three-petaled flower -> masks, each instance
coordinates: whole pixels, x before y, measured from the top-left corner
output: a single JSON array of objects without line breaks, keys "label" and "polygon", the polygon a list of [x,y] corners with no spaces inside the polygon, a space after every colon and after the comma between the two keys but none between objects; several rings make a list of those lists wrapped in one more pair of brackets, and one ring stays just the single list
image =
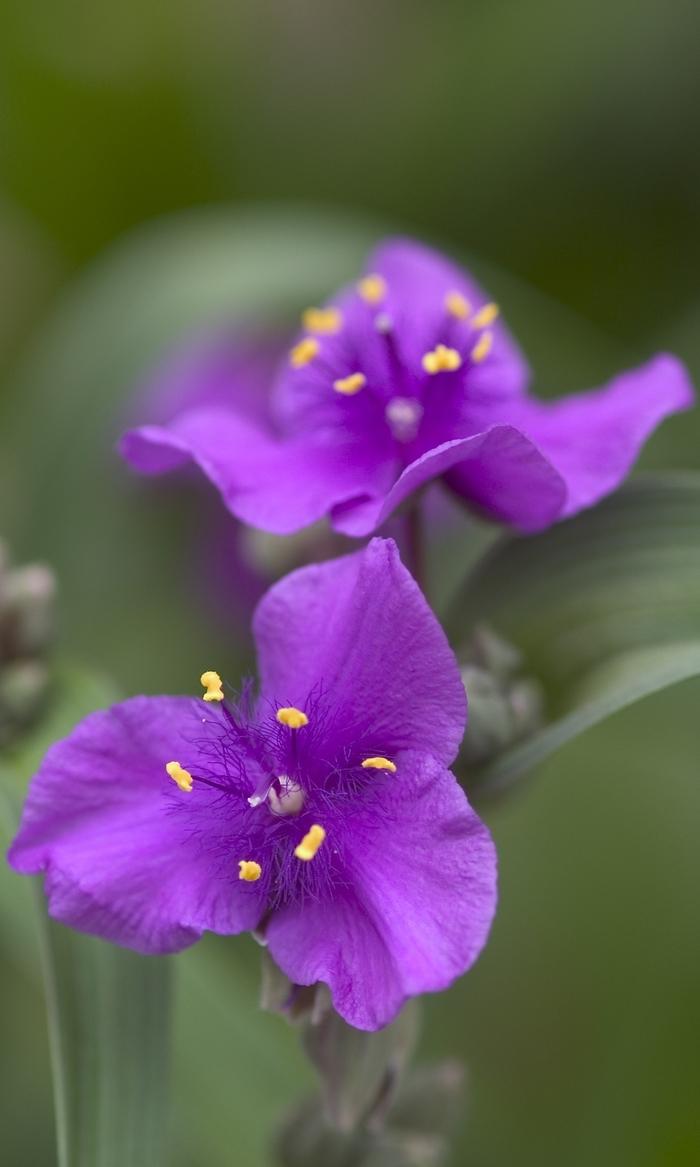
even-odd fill
[{"label": "three-petaled flower", "polygon": [[265,418],[251,409],[244,378],[233,377],[229,403],[189,404],[166,424],[139,427],[124,435],[120,449],[129,462],[144,473],[159,474],[193,460],[217,487],[230,511],[248,524],[278,533],[290,533],[328,514],[336,530],[358,537],[376,530],[407,497],[438,476],[478,512],[527,532],[539,530],[592,504],[616,488],[629,471],[644,441],[665,416],[692,404],[693,393],[683,365],[671,355],[659,355],[640,368],[620,375],[602,389],[548,404],[527,397],[528,367],[500,318],[498,309],[464,272],[444,258],[416,243],[399,240],[383,244],[370,259],[367,274],[323,308],[307,309],[302,318],[304,332],[294,344],[271,393]]},{"label": "three-petaled flower", "polygon": [[372,1030],[388,1022],[408,996],[445,987],[473,963],[486,940],[497,900],[494,843],[449,770],[463,735],[467,706],[458,667],[442,630],[391,542],[377,539],[359,553],[294,573],[273,587],[257,608],[254,623],[260,670],[259,697],[246,690],[236,706],[227,699],[218,673],[203,673],[204,702],[184,697],[137,697],[88,717],[49,751],[30,789],[20,830],[10,852],[10,862],[20,873],[44,872],[51,913],[65,923],[145,953],[170,953],[194,943],[206,929],[225,934],[254,930],[263,933],[273,958],[295,984],[328,983],[336,1010],[352,1025]]}]

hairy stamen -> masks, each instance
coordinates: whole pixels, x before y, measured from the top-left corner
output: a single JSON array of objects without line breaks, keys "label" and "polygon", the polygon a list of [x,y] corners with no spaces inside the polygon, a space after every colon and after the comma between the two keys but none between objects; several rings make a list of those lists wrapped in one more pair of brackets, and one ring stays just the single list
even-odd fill
[{"label": "hairy stamen", "polygon": [[395,773],[397,769],[396,765],[390,760],[381,756],[366,758],[361,764],[363,769],[371,769],[384,770]]},{"label": "hairy stamen", "polygon": [[280,707],[276,713],[276,718],[278,722],[292,729],[296,730],[308,725],[308,717],[304,712],[294,707]]},{"label": "hairy stamen", "polygon": [[311,362],[320,352],[320,346],[317,340],[312,337],[305,337],[294,346],[290,352],[290,363],[292,367],[297,369],[305,366]]},{"label": "hairy stamen", "polygon": [[192,791],[193,787],[193,779],[191,773],[182,767],[178,761],[171,761],[166,764],[165,769],[170,778],[175,782],[180,790],[188,793]]},{"label": "hairy stamen", "polygon": [[434,350],[425,353],[422,359],[423,370],[432,375],[445,371],[456,371],[461,367],[462,359],[458,351],[439,343]]},{"label": "hairy stamen", "polygon": [[333,389],[337,392],[346,396],[353,396],[366,386],[366,376],[360,372],[356,372],[345,377],[338,379],[333,382]]},{"label": "hairy stamen", "polygon": [[214,671],[210,670],[204,672],[200,678],[200,682],[206,691],[203,695],[204,702],[218,702],[224,700],[224,694],[222,688],[222,681],[220,675]]},{"label": "hairy stamen", "polygon": [[333,335],[340,331],[343,323],[342,313],[335,307],[322,308],[310,307],[302,313],[302,326],[308,332],[320,335]]},{"label": "hairy stamen", "polygon": [[309,861],[313,859],[326,837],[326,831],[320,824],[314,824],[305,835],[294,851],[295,857],[304,861]]},{"label": "hairy stamen", "polygon": [[379,274],[372,273],[362,278],[357,285],[357,290],[361,298],[368,304],[372,306],[376,306],[384,300],[387,292],[387,285],[385,279]]}]

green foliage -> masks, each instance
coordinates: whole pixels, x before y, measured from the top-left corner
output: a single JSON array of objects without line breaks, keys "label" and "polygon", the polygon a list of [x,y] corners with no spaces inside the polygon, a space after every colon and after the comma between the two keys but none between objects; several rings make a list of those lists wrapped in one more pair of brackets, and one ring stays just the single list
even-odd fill
[{"label": "green foliage", "polygon": [[667,686],[700,673],[700,474],[652,475],[632,482],[598,507],[533,538],[503,538],[472,573],[455,607],[454,632],[484,622],[522,652],[524,670],[537,678],[545,690],[546,723],[538,732],[469,774],[468,781],[479,793],[500,791],[570,739],[625,706]]},{"label": "green foliage", "polygon": [[[48,1016],[53,1075],[59,1167],[122,1167],[126,1164],[146,1163],[155,1167],[165,1163],[166,1111],[170,1021],[170,962],[157,958],[146,958],[68,929],[48,919],[44,894],[36,882],[34,901]],[[112,687],[102,680],[74,669],[62,671],[56,679],[49,713],[34,733],[2,760],[0,802],[8,836],[14,832],[19,795],[48,744],[67,733],[80,716],[115,699]],[[12,920],[10,904],[21,905],[19,898],[3,905],[3,922]]]}]

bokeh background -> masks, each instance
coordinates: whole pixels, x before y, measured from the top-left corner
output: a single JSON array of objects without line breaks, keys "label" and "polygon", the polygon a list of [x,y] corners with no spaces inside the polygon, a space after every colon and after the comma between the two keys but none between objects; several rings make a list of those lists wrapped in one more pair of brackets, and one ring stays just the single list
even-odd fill
[{"label": "bokeh background", "polygon": [[[60,576],[60,653],[109,677],[121,691],[184,691],[227,642],[225,670],[235,676],[250,654],[233,576],[230,609],[202,585],[201,548],[222,518],[208,493],[133,481],[111,451],[120,426],[134,411],[134,393],[172,342],[203,322],[287,328],[296,312],[356,272],[366,248],[383,232],[404,230],[444,246],[473,266],[502,304],[533,364],[537,389],[546,395],[584,388],[666,346],[686,359],[700,384],[700,8],[690,0],[594,0],[576,6],[555,0],[413,0],[254,2],[4,0],[0,60],[0,525],[19,558],[49,561]],[[470,1064],[469,1100],[454,1161],[479,1167],[690,1167],[700,1162],[700,930],[698,926],[700,771],[696,683],[650,699],[563,749],[508,803],[487,811],[501,857],[502,904],[491,943],[473,974],[427,1005],[423,1057],[458,1055]],[[172,1167],[262,1166],[274,1118],[310,1081],[284,1024],[256,1013],[256,951],[246,938],[208,942],[178,960]],[[0,1046],[2,1159],[12,1167],[54,1165],[53,1123],[43,1001],[26,884],[0,873]],[[665,425],[643,457],[649,467],[700,467],[700,419],[687,415]]]}]

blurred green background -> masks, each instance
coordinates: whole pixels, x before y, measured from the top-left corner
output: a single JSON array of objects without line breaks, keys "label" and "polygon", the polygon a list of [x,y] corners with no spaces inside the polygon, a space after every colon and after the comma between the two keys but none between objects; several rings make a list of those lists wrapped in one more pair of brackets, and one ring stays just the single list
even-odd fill
[{"label": "blurred green background", "polygon": [[[356,271],[368,245],[384,231],[404,230],[445,246],[471,264],[499,300],[532,361],[537,389],[554,394],[583,388],[667,346],[686,359],[700,384],[700,132],[699,7],[690,0],[593,0],[578,6],[549,0],[375,0],[371,3],[172,0],[167,4],[4,0],[0,58],[0,528],[22,558],[48,560],[60,574],[61,651],[112,677],[123,691],[183,691],[229,639],[225,670],[234,676],[249,654],[245,632],[198,591],[195,541],[214,504],[208,496],[133,481],[110,452],[135,388],[172,339],[205,320],[282,323]],[[470,1099],[454,1162],[487,1167],[689,1167],[700,1162],[700,934],[697,923],[700,804],[696,683],[652,698],[564,749],[512,801],[488,812],[501,858],[501,906],[491,944],[471,976],[426,1007],[425,1057],[459,1055],[470,1064]],[[308,1083],[292,1035],[276,1019],[256,1015],[256,952],[247,939],[208,942],[178,960],[172,1167],[259,1167],[275,1116]],[[43,1005],[25,883],[3,870],[0,879],[1,1158],[12,1167],[54,1165],[53,1125]],[[647,467],[700,467],[700,420],[688,415],[668,423],[643,456]]]}]

